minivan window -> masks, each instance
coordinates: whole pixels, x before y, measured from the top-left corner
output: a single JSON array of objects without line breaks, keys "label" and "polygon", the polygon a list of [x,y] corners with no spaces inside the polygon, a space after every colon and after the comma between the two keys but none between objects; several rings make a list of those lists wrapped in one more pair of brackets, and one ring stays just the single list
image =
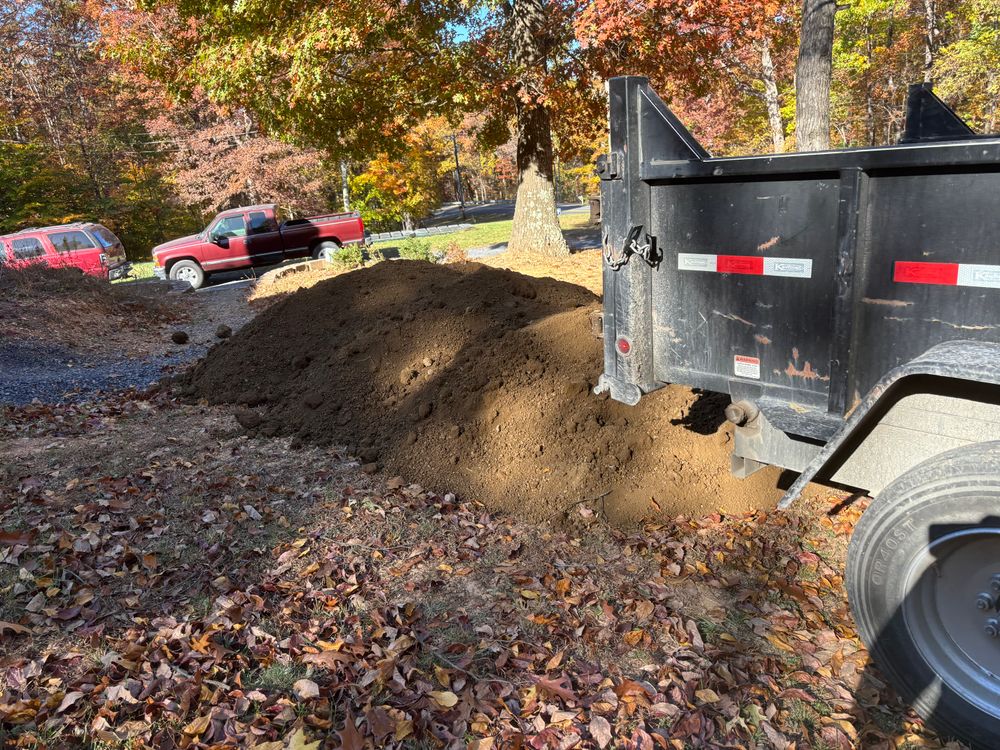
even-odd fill
[{"label": "minivan window", "polygon": [[15,259],[29,259],[45,255],[45,250],[40,240],[36,238],[23,238],[21,239],[13,239],[11,243],[13,251],[13,255]]},{"label": "minivan window", "polygon": [[92,234],[104,248],[109,248],[119,243],[118,238],[109,230],[102,226],[95,226],[90,229]]},{"label": "minivan window", "polygon": [[82,231],[68,231],[49,234],[49,238],[56,250],[60,252],[67,252],[84,249],[91,249],[95,247],[93,241]]}]

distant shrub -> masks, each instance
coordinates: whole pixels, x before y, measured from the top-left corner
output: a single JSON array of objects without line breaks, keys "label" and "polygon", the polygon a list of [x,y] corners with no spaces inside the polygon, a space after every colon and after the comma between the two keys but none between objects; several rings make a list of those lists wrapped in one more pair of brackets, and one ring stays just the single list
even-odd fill
[{"label": "distant shrub", "polygon": [[444,250],[444,258],[446,263],[460,263],[468,261],[468,256],[466,250],[457,242],[453,240],[447,244]]},{"label": "distant shrub", "polygon": [[357,268],[363,265],[364,260],[362,248],[359,244],[353,244],[340,248],[331,255],[330,261],[333,266],[338,268],[347,270]]},{"label": "distant shrub", "polygon": [[436,256],[432,253],[429,241],[410,237],[402,242],[398,247],[399,256],[404,259],[432,261],[436,260]]}]

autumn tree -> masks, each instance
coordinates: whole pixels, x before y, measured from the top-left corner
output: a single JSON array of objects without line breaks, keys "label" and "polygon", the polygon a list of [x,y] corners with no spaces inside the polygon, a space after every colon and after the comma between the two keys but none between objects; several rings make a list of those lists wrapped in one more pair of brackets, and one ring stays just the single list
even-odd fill
[{"label": "autumn tree", "polygon": [[440,135],[425,123],[404,136],[404,148],[393,157],[384,152],[367,162],[363,171],[351,179],[350,190],[353,203],[365,220],[376,228],[388,228],[398,221],[406,229],[413,229],[417,220],[439,204],[440,190],[439,168],[442,162]]},{"label": "autumn tree", "polygon": [[287,215],[304,215],[321,212],[337,202],[340,175],[336,169],[327,165],[323,151],[298,147],[261,134],[254,115],[242,109],[223,110],[213,106],[199,91],[193,98],[165,107],[163,112],[147,123],[151,137],[145,148],[166,156],[179,199],[201,213],[211,213],[241,205],[275,202],[282,207]]},{"label": "autumn tree", "polygon": [[726,0],[709,4],[695,4],[666,0],[653,0],[638,7],[628,0],[595,0],[577,18],[577,34],[591,63],[606,77],[624,72],[646,76],[709,149],[724,153],[784,149],[786,122],[790,119],[783,110],[782,95],[791,80],[791,59],[798,33],[794,0],[771,0],[755,3]]},{"label": "autumn tree", "polygon": [[105,222],[122,237],[132,258],[148,257],[150,247],[185,224],[185,214],[174,201],[158,155],[148,153],[139,144],[147,139],[145,101],[119,79],[113,66],[98,54],[100,35],[91,4],[76,0],[41,0],[32,3],[10,2],[0,5],[0,41],[6,49],[0,72],[0,137],[6,142],[0,170],[4,207],[0,209],[0,228],[10,231],[32,225],[84,219]]},{"label": "autumn tree", "polygon": [[548,30],[554,0],[513,0],[506,7],[507,18],[503,21],[510,39],[511,59],[514,75],[511,88],[516,116],[516,158],[519,180],[512,233],[509,248],[513,252],[536,249],[547,254],[569,254],[556,214],[551,117],[545,99],[544,77],[548,73],[553,35]]},{"label": "autumn tree", "polygon": [[967,0],[958,4],[947,17],[949,22],[943,31],[939,20],[936,25],[939,35],[933,63],[933,78],[937,81],[939,93],[952,103],[972,126],[985,133],[1000,132],[1000,0]]},{"label": "autumn tree", "polygon": [[574,64],[572,15],[578,8],[571,0],[519,0],[498,6],[454,0],[404,4],[369,2],[362,11],[355,3],[310,1],[292,5],[274,0],[236,6],[222,0],[149,0],[146,12],[109,8],[109,28],[116,29],[115,53],[124,59],[144,62],[146,70],[182,95],[200,87],[217,104],[251,110],[265,132],[307,147],[322,148],[334,158],[349,158],[362,163],[380,153],[395,159],[405,148],[405,136],[430,115],[443,116],[456,124],[466,112],[486,112],[483,142],[496,147],[508,140],[512,129],[517,137],[518,197],[512,241],[513,248],[549,252],[568,252],[556,219],[552,175],[554,111],[584,107],[600,129],[600,85],[589,83],[586,67]]}]

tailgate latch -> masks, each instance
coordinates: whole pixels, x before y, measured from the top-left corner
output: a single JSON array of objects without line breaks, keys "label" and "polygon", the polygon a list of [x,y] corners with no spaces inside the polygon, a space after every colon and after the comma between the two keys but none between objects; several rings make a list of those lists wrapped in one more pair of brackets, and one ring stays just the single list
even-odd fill
[{"label": "tailgate latch", "polygon": [[643,232],[642,225],[632,227],[623,243],[621,251],[616,254],[607,236],[604,239],[604,258],[609,267],[613,270],[617,270],[628,263],[629,259],[634,255],[639,257],[652,268],[656,268],[663,258],[656,247],[656,237]]}]

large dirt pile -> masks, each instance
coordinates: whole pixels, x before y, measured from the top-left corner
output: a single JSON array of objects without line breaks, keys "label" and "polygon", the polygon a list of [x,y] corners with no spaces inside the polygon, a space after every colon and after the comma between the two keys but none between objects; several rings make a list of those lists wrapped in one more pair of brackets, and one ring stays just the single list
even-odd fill
[{"label": "large dirt pile", "polygon": [[291,295],[259,315],[232,340],[217,347],[186,376],[185,393],[243,405],[236,416],[249,431],[268,436],[291,435],[302,441],[348,445],[362,460],[440,491],[451,490],[498,508],[548,517],[573,503],[593,498],[613,521],[621,522],[661,512],[710,512],[720,508],[734,510],[774,502],[775,475],[767,472],[742,483],[728,475],[730,430],[721,426],[725,400],[673,386],[644,399],[638,407],[627,407],[590,393],[602,367],[601,342],[591,334],[590,314],[599,308],[596,296],[580,287],[550,279],[536,279],[476,264],[442,266],[401,260],[346,274]]}]

